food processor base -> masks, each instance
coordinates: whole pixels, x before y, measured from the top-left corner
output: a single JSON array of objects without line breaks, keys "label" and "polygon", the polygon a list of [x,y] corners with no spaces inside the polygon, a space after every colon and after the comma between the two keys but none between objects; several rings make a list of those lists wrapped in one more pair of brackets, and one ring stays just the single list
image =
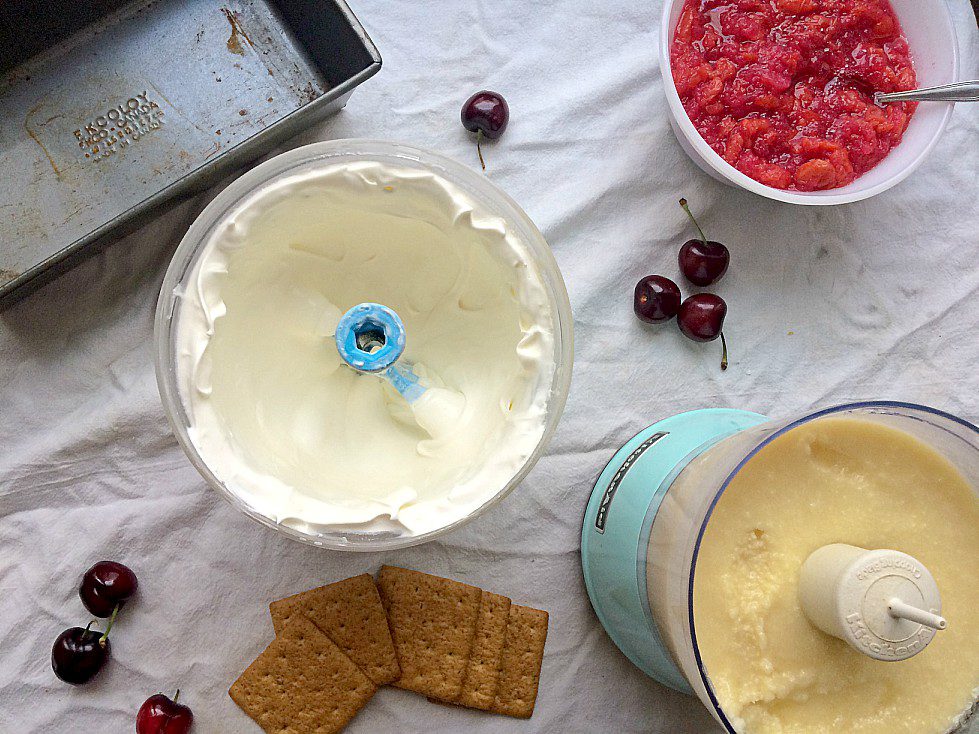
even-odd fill
[{"label": "food processor base", "polygon": [[646,584],[646,558],[649,530],[658,508],[676,475],[698,454],[721,439],[767,420],[759,414],[734,409],[703,409],[680,414],[658,422],[640,432],[616,453],[598,479],[586,509],[582,531],[581,549],[584,580],[593,608],[614,643],[641,670],[661,684],[685,693],[693,693],[663,644],[648,606]]}]

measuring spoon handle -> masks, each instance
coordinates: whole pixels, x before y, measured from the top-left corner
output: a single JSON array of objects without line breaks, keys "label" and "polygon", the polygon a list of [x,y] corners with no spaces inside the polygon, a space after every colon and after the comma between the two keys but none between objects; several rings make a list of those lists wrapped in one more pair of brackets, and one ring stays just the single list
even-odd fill
[{"label": "measuring spoon handle", "polygon": [[880,104],[905,101],[939,101],[956,102],[979,101],[979,80],[969,80],[950,84],[893,93],[875,93],[875,101]]}]

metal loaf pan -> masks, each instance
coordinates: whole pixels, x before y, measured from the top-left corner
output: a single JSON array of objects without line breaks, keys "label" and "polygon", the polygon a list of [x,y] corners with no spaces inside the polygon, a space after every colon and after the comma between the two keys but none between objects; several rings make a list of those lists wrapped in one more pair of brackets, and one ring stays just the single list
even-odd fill
[{"label": "metal loaf pan", "polygon": [[18,299],[105,242],[135,227],[173,198],[204,187],[343,106],[354,88],[378,71],[382,62],[376,48],[343,0],[84,0],[1,0],[0,5],[0,225],[0,306]]}]

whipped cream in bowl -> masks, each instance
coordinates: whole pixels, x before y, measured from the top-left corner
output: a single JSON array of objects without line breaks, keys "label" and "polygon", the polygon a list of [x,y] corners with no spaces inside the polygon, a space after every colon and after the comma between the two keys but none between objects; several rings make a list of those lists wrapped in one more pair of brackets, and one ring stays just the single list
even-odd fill
[{"label": "whipped cream in bowl", "polygon": [[[237,179],[205,208],[179,245],[163,283],[156,316],[157,377],[164,406],[179,443],[208,483],[249,516],[295,539],[335,549],[372,550],[423,543],[469,520],[513,490],[542,454],[562,412],[570,383],[572,356],[571,316],[567,293],[555,260],[539,231],[513,201],[476,171],[435,153],[381,141],[345,140],[310,145],[275,157]],[[392,380],[353,368],[338,348],[337,326],[362,303],[395,313],[404,341],[398,369],[418,383],[408,400]],[[362,346],[375,352],[384,340]]]}]

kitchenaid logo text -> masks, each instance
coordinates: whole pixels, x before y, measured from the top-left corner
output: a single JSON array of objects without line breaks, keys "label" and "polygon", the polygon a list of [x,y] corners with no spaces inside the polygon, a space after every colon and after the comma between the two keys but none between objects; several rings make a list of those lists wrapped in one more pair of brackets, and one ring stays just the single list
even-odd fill
[{"label": "kitchenaid logo text", "polygon": [[622,481],[630,469],[642,454],[651,446],[669,433],[660,432],[652,435],[630,454],[616,472],[605,491],[597,511],[595,524],[596,530],[600,533],[604,533],[605,527],[610,506],[616,492]]},{"label": "kitchenaid logo text", "polygon": [[859,570],[856,574],[857,580],[864,580],[877,574],[882,571],[894,569],[906,571],[916,579],[921,579],[921,571],[915,564],[905,559],[884,558],[868,565]]},{"label": "kitchenaid logo text", "polygon": [[925,627],[921,627],[914,637],[897,646],[882,641],[868,630],[860,613],[852,613],[845,618],[849,626],[854,639],[860,644],[876,655],[904,659],[919,652],[930,640],[935,632]]},{"label": "kitchenaid logo text", "polygon": [[107,157],[132,144],[151,132],[160,128],[164,123],[164,112],[158,103],[150,98],[147,91],[143,91],[114,106],[108,108],[74,132],[78,145],[86,159],[99,160]]}]

